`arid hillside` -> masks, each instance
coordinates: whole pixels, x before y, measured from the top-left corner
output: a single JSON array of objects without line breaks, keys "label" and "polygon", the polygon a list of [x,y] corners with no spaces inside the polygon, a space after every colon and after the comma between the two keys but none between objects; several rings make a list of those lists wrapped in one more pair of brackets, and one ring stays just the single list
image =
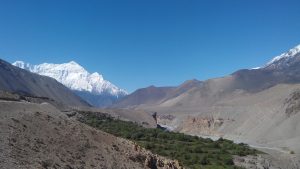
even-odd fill
[{"label": "arid hillside", "polygon": [[132,142],[121,138],[116,137],[83,124],[61,112],[51,105],[47,103],[38,104],[34,103],[11,101],[2,101],[0,103],[0,153],[0,168],[18,168],[22,169],[43,168],[51,168],[56,169],[63,168],[67,169],[84,168],[108,168],[112,169],[119,168],[137,169],[142,168],[180,168],[178,162],[169,160],[165,158],[155,155],[141,148]]}]

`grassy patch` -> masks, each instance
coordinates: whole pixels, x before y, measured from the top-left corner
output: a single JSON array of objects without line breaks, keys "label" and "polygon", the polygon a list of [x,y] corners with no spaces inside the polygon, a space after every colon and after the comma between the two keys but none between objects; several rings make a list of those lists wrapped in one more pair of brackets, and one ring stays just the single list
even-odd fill
[{"label": "grassy patch", "polygon": [[233,165],[233,155],[245,156],[246,155],[255,155],[259,152],[245,144],[236,144],[229,140],[223,139],[222,138],[216,141],[212,141],[211,139],[206,139],[194,136],[187,135],[180,133],[164,131],[160,129],[153,129],[145,128],[135,123],[131,122],[123,121],[116,119],[104,114],[86,113],[80,112],[84,116],[80,121],[101,130],[119,137],[125,138],[133,141],[152,152],[172,159],[176,159],[184,166],[188,168],[219,169],[234,169],[239,168]]}]

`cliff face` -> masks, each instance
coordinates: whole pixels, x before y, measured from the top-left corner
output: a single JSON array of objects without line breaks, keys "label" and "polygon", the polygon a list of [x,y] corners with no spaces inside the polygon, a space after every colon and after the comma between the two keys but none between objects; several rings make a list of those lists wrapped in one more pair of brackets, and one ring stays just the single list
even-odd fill
[{"label": "cliff face", "polygon": [[138,162],[144,165],[145,168],[158,169],[183,169],[183,168],[179,163],[177,160],[170,160],[164,157],[159,156],[151,153],[143,148],[135,144],[134,143],[134,148],[135,154],[131,155],[130,158],[130,159],[136,162]]},{"label": "cliff face", "polygon": [[211,116],[195,116],[189,115],[179,120],[178,120],[176,116],[172,115],[159,115],[158,118],[158,125],[162,126],[168,129],[179,131],[184,133],[188,133],[194,135],[204,135],[213,136],[211,135],[218,136],[223,136],[221,135],[223,134],[218,131],[223,127],[225,123],[231,123],[235,121],[232,119],[227,118],[227,119],[222,118],[218,118]]},{"label": "cliff face", "polygon": [[182,127],[182,132],[192,132],[190,133],[199,132],[204,135],[206,134],[213,135],[218,134],[218,130],[223,124],[225,120],[221,118],[207,117],[198,117],[188,116],[187,118],[183,120]]}]

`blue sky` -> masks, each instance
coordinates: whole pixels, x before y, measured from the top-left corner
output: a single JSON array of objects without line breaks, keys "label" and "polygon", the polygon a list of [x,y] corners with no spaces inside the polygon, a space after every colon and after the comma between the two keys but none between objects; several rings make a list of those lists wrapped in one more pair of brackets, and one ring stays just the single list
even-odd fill
[{"label": "blue sky", "polygon": [[10,62],[21,60],[35,64],[46,62],[61,63],[73,60],[79,63],[91,72],[100,72],[107,79],[119,86],[131,92],[138,88],[145,87],[150,85],[165,86],[177,85],[186,80],[196,78],[200,80],[227,75],[238,69],[256,67],[262,65],[277,55],[300,43],[300,14],[299,9],[300,1],[278,0],[184,0],[118,0],[69,0],[25,0],[0,0],[0,57]]}]

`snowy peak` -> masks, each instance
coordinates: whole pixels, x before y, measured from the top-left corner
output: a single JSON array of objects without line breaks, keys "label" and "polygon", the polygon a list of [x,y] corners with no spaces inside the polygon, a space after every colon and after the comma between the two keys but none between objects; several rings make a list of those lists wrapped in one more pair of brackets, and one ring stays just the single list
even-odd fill
[{"label": "snowy peak", "polygon": [[80,65],[74,61],[66,63],[60,64],[44,63],[39,65],[32,65],[28,63],[21,61],[15,61],[13,65],[41,75],[52,77],[72,90],[88,92],[97,95],[102,95],[102,94],[115,96],[119,97],[129,94],[124,90],[119,88],[110,82],[104,79],[102,75],[96,72],[91,74],[87,71]]},{"label": "snowy peak", "polygon": [[271,61],[266,64],[265,68],[281,68],[287,66],[288,66],[294,61],[298,61],[297,56],[299,56],[300,54],[300,44],[295,47],[291,49],[287,52],[275,57]]},{"label": "snowy peak", "polygon": [[22,61],[17,61],[13,63],[13,65],[23,69],[30,70],[31,69],[31,65],[28,63],[26,63]]}]

